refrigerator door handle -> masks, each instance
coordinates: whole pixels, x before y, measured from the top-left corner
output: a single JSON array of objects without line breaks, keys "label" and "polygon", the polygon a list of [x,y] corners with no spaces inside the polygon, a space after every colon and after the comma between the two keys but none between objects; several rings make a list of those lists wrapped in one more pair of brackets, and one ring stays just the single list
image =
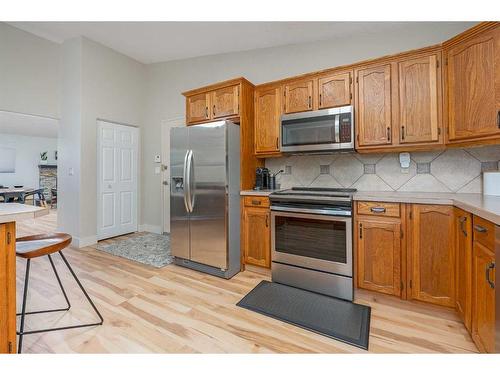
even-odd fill
[{"label": "refrigerator door handle", "polygon": [[190,212],[188,200],[189,191],[188,174],[188,170],[189,156],[190,150],[187,150],[184,158],[183,173],[183,184],[184,190],[183,188],[184,194],[184,205],[186,209],[187,212]]},{"label": "refrigerator door handle", "polygon": [[194,166],[194,154],[193,150],[190,150],[189,172],[189,192],[190,212],[193,212],[195,204],[196,196],[195,180],[194,175],[195,177]]}]

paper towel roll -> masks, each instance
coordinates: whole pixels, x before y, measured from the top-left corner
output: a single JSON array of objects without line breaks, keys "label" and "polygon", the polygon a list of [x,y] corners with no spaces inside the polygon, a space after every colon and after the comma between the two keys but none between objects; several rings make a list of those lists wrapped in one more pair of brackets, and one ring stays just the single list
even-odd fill
[{"label": "paper towel roll", "polygon": [[483,175],[483,194],[487,195],[491,195],[500,196],[500,172],[484,172]]}]

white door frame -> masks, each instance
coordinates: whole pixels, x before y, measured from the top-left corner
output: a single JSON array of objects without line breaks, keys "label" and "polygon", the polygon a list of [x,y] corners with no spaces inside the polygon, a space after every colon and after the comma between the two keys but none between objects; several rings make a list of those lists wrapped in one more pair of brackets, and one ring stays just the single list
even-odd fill
[{"label": "white door frame", "polygon": [[[140,167],[139,163],[140,141],[140,128],[137,126],[106,120],[98,118],[96,122],[97,134],[97,208],[97,215],[102,215],[100,187],[102,170],[101,155],[100,151],[101,149],[101,138],[100,129],[102,125],[110,125],[118,127],[127,127],[135,132],[136,140],[134,149],[135,153],[135,190],[136,194],[135,199],[135,227],[133,232],[139,231],[139,219],[140,215],[139,206],[139,197],[140,193],[139,188]],[[108,235],[103,235],[100,231],[99,225],[100,221],[99,217],[96,218],[97,230],[97,240],[113,237]]]},{"label": "white door frame", "polygon": [[[166,233],[170,233],[170,128],[185,126],[185,117],[178,117],[170,119],[161,121],[161,143],[162,165],[161,183],[162,221],[162,232]],[[164,185],[166,181],[167,185]]]}]

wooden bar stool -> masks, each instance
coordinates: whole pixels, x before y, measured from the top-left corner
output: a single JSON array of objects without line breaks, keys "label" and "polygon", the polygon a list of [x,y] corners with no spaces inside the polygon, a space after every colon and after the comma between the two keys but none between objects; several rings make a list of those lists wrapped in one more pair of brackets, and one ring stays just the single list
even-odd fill
[{"label": "wooden bar stool", "polygon": [[[86,327],[97,326],[103,324],[103,318],[95,305],[74,272],[69,263],[61,251],[70,245],[72,238],[69,234],[61,233],[54,233],[52,234],[46,234],[27,236],[16,239],[16,255],[27,260],[23,294],[22,311],[16,316],[21,316],[20,328],[17,334],[19,335],[18,354],[22,352],[23,335],[32,334]],[[99,318],[99,322],[95,323],[77,325],[29,331],[25,331],[24,328],[26,315],[48,313],[62,311],[67,311],[72,307],[65,291],[51,256],[51,254],[58,252],[81,290]],[[39,311],[26,312],[27,296],[31,259],[47,256],[66,302],[68,307],[55,309]]]}]

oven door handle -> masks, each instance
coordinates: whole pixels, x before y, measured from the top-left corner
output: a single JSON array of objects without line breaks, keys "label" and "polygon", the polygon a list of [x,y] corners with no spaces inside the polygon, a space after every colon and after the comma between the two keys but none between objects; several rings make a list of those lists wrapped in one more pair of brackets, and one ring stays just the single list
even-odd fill
[{"label": "oven door handle", "polygon": [[278,212],[300,213],[311,214],[331,216],[350,217],[352,216],[352,211],[350,210],[333,211],[331,210],[298,208],[287,207],[271,206],[271,211]]}]

